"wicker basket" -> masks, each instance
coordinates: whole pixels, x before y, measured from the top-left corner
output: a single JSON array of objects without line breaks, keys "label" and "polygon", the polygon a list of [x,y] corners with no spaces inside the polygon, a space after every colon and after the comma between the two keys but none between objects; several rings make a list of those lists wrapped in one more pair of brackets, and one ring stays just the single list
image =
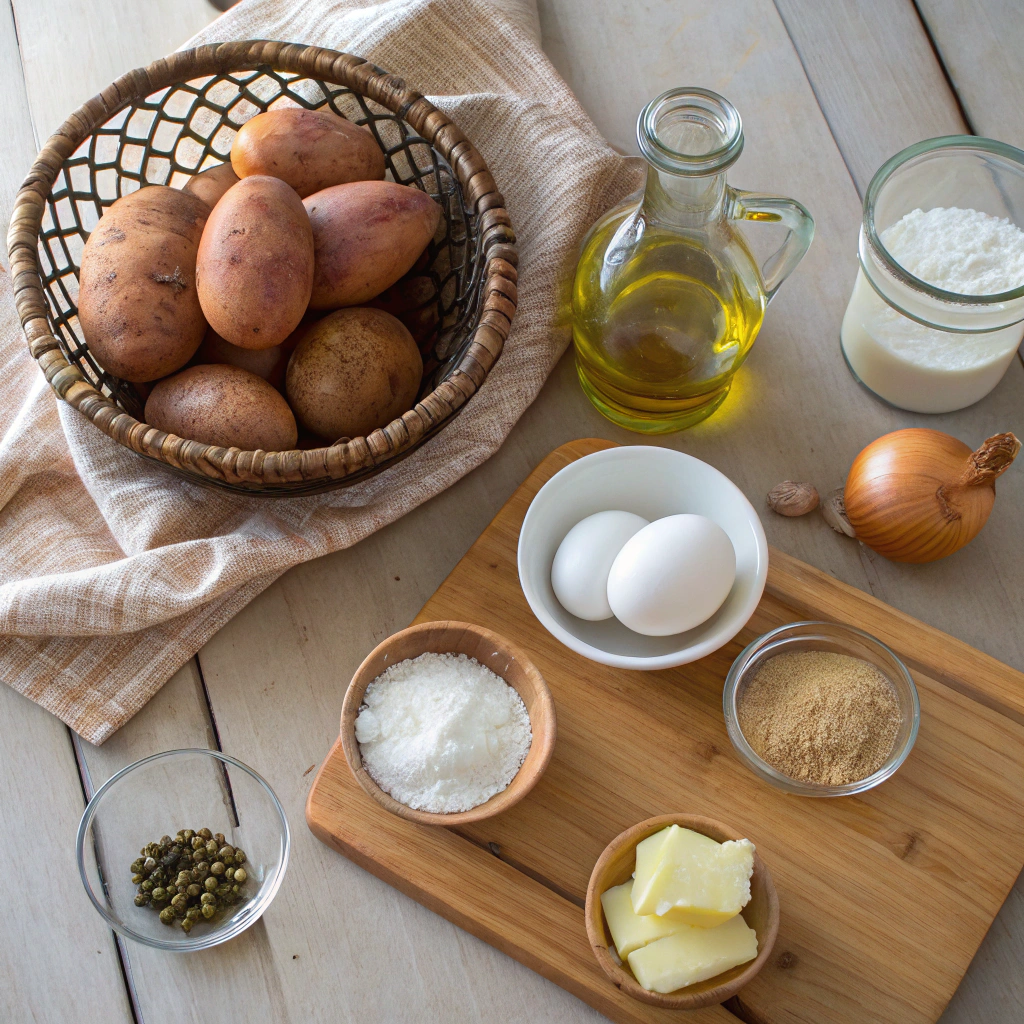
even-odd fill
[{"label": "wicker basket", "polygon": [[[321,48],[266,41],[245,41],[206,46],[177,53],[124,76],[73,114],[44,147],[17,197],[8,240],[17,307],[29,347],[57,394],[121,444],[194,479],[247,493],[276,494],[311,493],[355,482],[403,458],[444,427],[476,392],[501,352],[517,302],[515,239],[502,197],[477,150],[445,115],[398,78],[354,56]],[[430,244],[428,270],[439,324],[423,346],[425,376],[415,408],[366,437],[340,441],[326,448],[272,452],[227,449],[169,435],[140,421],[143,404],[136,386],[107,374],[89,353],[77,319],[78,266],[85,241],[101,215],[118,197],[144,184],[182,185],[188,176],[227,159],[237,127],[256,113],[281,103],[328,108],[370,128],[385,152],[390,178],[425,189],[443,206],[442,235]]]}]

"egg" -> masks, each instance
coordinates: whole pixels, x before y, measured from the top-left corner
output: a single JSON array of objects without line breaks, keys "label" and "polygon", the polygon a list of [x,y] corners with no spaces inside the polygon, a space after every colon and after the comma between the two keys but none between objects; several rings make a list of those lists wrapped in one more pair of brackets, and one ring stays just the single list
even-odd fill
[{"label": "egg", "polygon": [[614,615],[631,630],[648,636],[667,636],[687,631],[707,620],[720,608],[732,588],[736,574],[736,556],[732,543],[723,528],[705,516],[682,514],[659,519],[635,533],[620,549],[610,569],[607,582],[607,602]]},{"label": "egg", "polygon": [[595,621],[611,618],[613,613],[607,598],[607,583],[610,569],[623,546],[632,537],[649,525],[648,520],[626,511],[603,511],[585,518],[572,527],[563,539],[555,555],[551,571],[551,583],[556,597],[564,608],[578,618]]}]

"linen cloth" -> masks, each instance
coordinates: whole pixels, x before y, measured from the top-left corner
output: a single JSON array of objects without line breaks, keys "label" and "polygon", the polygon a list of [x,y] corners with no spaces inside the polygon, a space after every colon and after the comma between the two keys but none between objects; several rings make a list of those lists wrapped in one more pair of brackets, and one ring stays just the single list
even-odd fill
[{"label": "linen cloth", "polygon": [[290,566],[352,545],[444,489],[492,455],[537,393],[568,341],[568,331],[555,318],[583,233],[601,212],[639,185],[638,168],[609,148],[541,50],[535,0],[394,0],[377,5],[341,0],[245,0],[186,45],[257,37],[313,44],[358,54],[401,76],[451,117],[480,150],[507,201],[519,245],[519,308],[502,356],[481,389],[454,423],[406,460],[365,482],[317,496],[289,498],[246,497],[193,484],[119,446],[53,394],[27,351],[15,311],[9,274],[0,274],[0,624],[0,679],[54,713],[92,743],[101,743],[126,721],[228,620]]}]

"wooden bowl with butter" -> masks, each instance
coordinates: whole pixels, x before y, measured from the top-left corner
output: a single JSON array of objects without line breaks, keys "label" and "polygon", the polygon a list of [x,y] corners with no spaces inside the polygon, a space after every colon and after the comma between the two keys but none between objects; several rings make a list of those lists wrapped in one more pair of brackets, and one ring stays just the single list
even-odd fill
[{"label": "wooden bowl with butter", "polygon": [[[495,816],[519,802],[534,786],[548,765],[555,744],[556,728],[554,704],[545,680],[522,649],[492,631],[470,623],[454,621],[437,621],[413,625],[388,637],[372,651],[358,668],[349,685],[343,701],[340,737],[343,752],[356,780],[363,790],[389,812],[420,824],[448,826],[464,825]],[[389,666],[428,653],[463,654],[491,670],[519,694],[529,715],[532,738],[525,760],[507,787],[471,809],[452,813],[438,813],[416,809],[399,802],[378,786],[363,764],[355,726],[367,687]]]},{"label": "wooden bowl with butter", "polygon": [[630,880],[636,867],[636,849],[639,843],[672,825],[691,830],[721,843],[746,838],[713,819],[685,814],[668,814],[645,820],[622,833],[609,843],[594,866],[586,895],[585,920],[589,939],[598,962],[611,981],[625,993],[646,1003],[669,1009],[695,1009],[718,1004],[732,997],[758,973],[770,956],[779,928],[779,907],[777,894],[768,869],[755,850],[753,856],[753,870],[750,880],[750,898],[739,914],[757,936],[757,954],[755,958],[707,979],[665,994],[642,988],[627,963],[617,955],[601,901],[603,893]]}]

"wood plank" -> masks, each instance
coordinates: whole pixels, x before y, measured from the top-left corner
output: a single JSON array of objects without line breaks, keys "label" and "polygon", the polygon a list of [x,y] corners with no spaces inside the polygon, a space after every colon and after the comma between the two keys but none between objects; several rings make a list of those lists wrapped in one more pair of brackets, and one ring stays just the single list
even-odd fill
[{"label": "wood plank", "polygon": [[29,104],[39,146],[76,108],[127,71],[158,59],[213,21],[220,12],[206,0],[147,0],[142,6],[135,0],[94,0],[70,4],[60,0],[10,0],[16,20]]},{"label": "wood plank", "polygon": [[84,1005],[95,1019],[114,1024],[131,1024],[132,1018],[113,934],[92,906],[80,882],[75,857],[75,834],[85,804],[68,729],[55,718],[7,686],[0,686],[0,803],[0,815],[5,823],[5,893],[31,895],[6,899],[6,926],[0,942],[0,961],[4,966],[4,983],[0,987],[0,1020],[44,1022],[79,1019]]},{"label": "wood plank", "polygon": [[[805,263],[773,304],[760,340],[723,412],[699,428],[658,442],[685,450],[722,468],[762,509],[764,492],[785,477],[810,478],[823,490],[839,484],[858,449],[879,434],[917,420],[884,407],[856,386],[841,363],[838,329],[854,276],[860,202],[776,11],[761,0],[723,5],[657,0],[637,10],[608,0],[541,0],[544,47],[606,136],[629,149],[637,112],[647,99],[684,79],[722,90],[739,105],[747,126],[747,152],[732,177],[738,186],[782,190],[810,204],[818,222],[817,238]],[[297,568],[275,584],[215,637],[200,656],[225,747],[266,773],[296,822],[313,777],[303,775],[333,744],[344,685],[364,655],[385,635],[407,625],[515,487],[552,447],[575,437],[597,435],[629,443],[637,440],[602,420],[582,395],[568,355],[495,457],[459,484],[355,548]],[[287,899],[289,914],[271,944],[282,952],[288,997],[309,1016],[325,1003],[391,1019],[449,1020],[468,1006],[501,1005],[508,1020],[594,1020],[594,1012],[471,937],[462,934],[311,840],[297,835],[289,875],[278,901]],[[764,515],[770,540],[777,546],[1018,667],[1024,666],[1024,645],[1015,624],[1023,611],[1014,514],[1024,486],[1004,477],[994,516],[980,539],[949,563],[917,571],[890,565],[834,535],[816,516],[798,522]],[[936,424],[967,439],[976,440],[1002,429],[1020,429],[1024,375],[1009,378],[983,406]],[[347,963],[352,934],[362,934],[358,976],[325,977],[313,969],[314,962]],[[308,905],[326,885],[346,895],[345,913],[310,917]],[[410,972],[407,986],[387,986],[374,964],[398,959]],[[628,75],[607,72],[625,52],[634,55]],[[520,201],[528,183],[501,183],[511,202]]]},{"label": "wood plank", "polygon": [[912,143],[931,137],[964,133],[967,127],[912,0],[859,0],[855,3],[824,5],[814,0],[775,0],[778,9],[854,181],[862,197],[875,171],[891,156]]},{"label": "wood plank", "polygon": [[[658,673],[635,673],[586,663],[544,631],[530,610],[518,584],[516,557],[519,527],[534,493],[559,468],[607,443],[581,440],[558,449],[527,479],[415,620],[468,619],[505,634],[525,648],[549,684],[557,707],[559,735],[551,765],[531,795],[500,816],[456,830],[474,842],[464,845],[386,815],[359,790],[337,744],[318,775],[306,809],[312,831],[446,916],[565,985],[615,1020],[655,1019],[568,952],[586,944],[577,906],[555,892],[582,900],[593,864],[609,839],[642,818],[676,811],[709,815],[753,838],[773,873],[783,909],[779,956],[741,994],[740,999],[760,1020],[777,1021],[807,1017],[838,1022],[937,1020],[1024,862],[1024,727],[935,681],[936,671],[971,670],[956,640],[908,625],[893,632],[897,653],[911,655],[922,704],[921,730],[914,751],[895,778],[855,800],[796,800],[767,787],[732,756],[721,713],[721,684],[733,658],[754,635],[798,616],[792,605],[808,604],[813,617],[829,617],[875,632],[887,617],[884,605],[864,600],[824,574],[790,573],[802,566],[771,552],[769,588],[747,629],[725,649],[697,663]],[[555,908],[516,899],[511,864],[551,886]],[[473,897],[490,889],[497,899],[483,902]],[[1020,682],[1019,672],[1002,667],[1010,682]]]},{"label": "wood plank", "polygon": [[[46,1021],[78,1018],[84,1005],[101,1021],[130,1023],[131,1013],[113,935],[90,904],[79,879],[75,859],[75,833],[85,803],[68,730],[59,721],[6,686],[0,685],[0,817],[4,822],[5,894],[32,894],[6,900],[6,926],[0,939],[0,961],[4,966],[4,983],[0,987],[0,1021]],[[0,12],[0,128],[4,141],[4,158],[0,163],[0,219],[5,237],[15,195],[36,153],[12,11],[6,4]],[[18,379],[35,372],[30,367],[7,365],[7,373]],[[8,419],[0,415],[0,439]],[[0,271],[6,274],[6,257]]]},{"label": "wood plank", "polygon": [[1024,20],[1018,0],[915,0],[936,45],[974,132],[1024,148],[1024,83],[1020,71],[1020,55],[1024,50]]}]

